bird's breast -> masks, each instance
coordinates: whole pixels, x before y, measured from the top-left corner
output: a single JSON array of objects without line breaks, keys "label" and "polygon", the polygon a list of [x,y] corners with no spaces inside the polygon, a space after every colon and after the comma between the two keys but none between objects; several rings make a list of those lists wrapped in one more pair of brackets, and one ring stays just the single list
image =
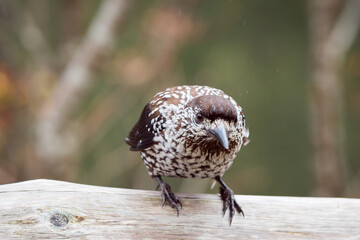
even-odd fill
[{"label": "bird's breast", "polygon": [[165,176],[191,178],[213,178],[216,176],[222,176],[231,165],[238,151],[238,148],[234,148],[224,151],[210,151],[203,149],[201,145],[195,146],[188,145],[185,140],[176,137],[166,138],[166,134],[155,138],[155,144],[150,148],[143,151],[141,155],[149,172],[150,175],[155,176]]}]

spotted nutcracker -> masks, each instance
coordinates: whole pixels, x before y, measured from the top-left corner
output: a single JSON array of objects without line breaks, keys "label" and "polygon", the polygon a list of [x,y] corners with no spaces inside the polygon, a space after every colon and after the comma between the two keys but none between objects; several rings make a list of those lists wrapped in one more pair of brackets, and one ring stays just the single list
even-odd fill
[{"label": "spotted nutcracker", "polygon": [[249,132],[245,125],[245,117],[241,107],[229,96],[220,90],[205,86],[179,86],[170,88],[156,94],[150,102],[144,108],[138,121],[125,140],[132,151],[139,151],[150,176],[158,182],[161,193],[163,206],[167,201],[179,214],[178,204],[182,208],[181,200],[171,191],[170,186],[162,180],[162,176],[188,178],[212,178],[220,184],[220,193],[223,204],[223,215],[229,208],[229,219],[231,223],[236,210],[240,214],[244,214],[240,206],[236,201],[233,192],[221,179],[224,173],[228,170],[241,147],[249,142],[248,138]]}]

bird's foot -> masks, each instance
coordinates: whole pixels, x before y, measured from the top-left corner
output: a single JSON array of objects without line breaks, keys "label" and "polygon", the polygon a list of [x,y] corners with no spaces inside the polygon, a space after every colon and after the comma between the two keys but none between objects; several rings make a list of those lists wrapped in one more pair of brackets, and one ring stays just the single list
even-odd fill
[{"label": "bird's foot", "polygon": [[164,206],[167,201],[171,207],[176,209],[177,213],[177,216],[179,216],[179,208],[178,206],[179,204],[182,209],[182,203],[180,199],[171,191],[171,189],[170,185],[162,181],[159,182],[159,184],[157,188],[158,189],[161,191],[162,202],[162,206]]},{"label": "bird's foot", "polygon": [[229,222],[231,226],[233,216],[235,215],[235,210],[244,217],[244,213],[241,208],[239,204],[236,201],[233,191],[229,188],[228,187],[226,188],[222,186],[220,186],[220,195],[223,202],[223,214],[224,216],[228,208],[229,210]]}]

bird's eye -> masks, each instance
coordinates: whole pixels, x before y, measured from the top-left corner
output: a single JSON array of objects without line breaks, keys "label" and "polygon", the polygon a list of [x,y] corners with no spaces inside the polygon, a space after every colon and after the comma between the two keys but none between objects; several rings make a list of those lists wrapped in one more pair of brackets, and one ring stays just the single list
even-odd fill
[{"label": "bird's eye", "polygon": [[197,113],[196,116],[196,121],[199,123],[201,123],[204,119],[203,115],[201,113]]}]

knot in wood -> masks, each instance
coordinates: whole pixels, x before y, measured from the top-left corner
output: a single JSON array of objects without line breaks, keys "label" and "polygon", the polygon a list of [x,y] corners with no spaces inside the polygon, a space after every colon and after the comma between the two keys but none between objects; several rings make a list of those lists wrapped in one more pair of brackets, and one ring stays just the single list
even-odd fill
[{"label": "knot in wood", "polygon": [[66,215],[62,214],[63,213],[55,212],[57,213],[53,213],[50,218],[50,221],[54,226],[59,227],[63,227],[67,225],[69,221]]}]

